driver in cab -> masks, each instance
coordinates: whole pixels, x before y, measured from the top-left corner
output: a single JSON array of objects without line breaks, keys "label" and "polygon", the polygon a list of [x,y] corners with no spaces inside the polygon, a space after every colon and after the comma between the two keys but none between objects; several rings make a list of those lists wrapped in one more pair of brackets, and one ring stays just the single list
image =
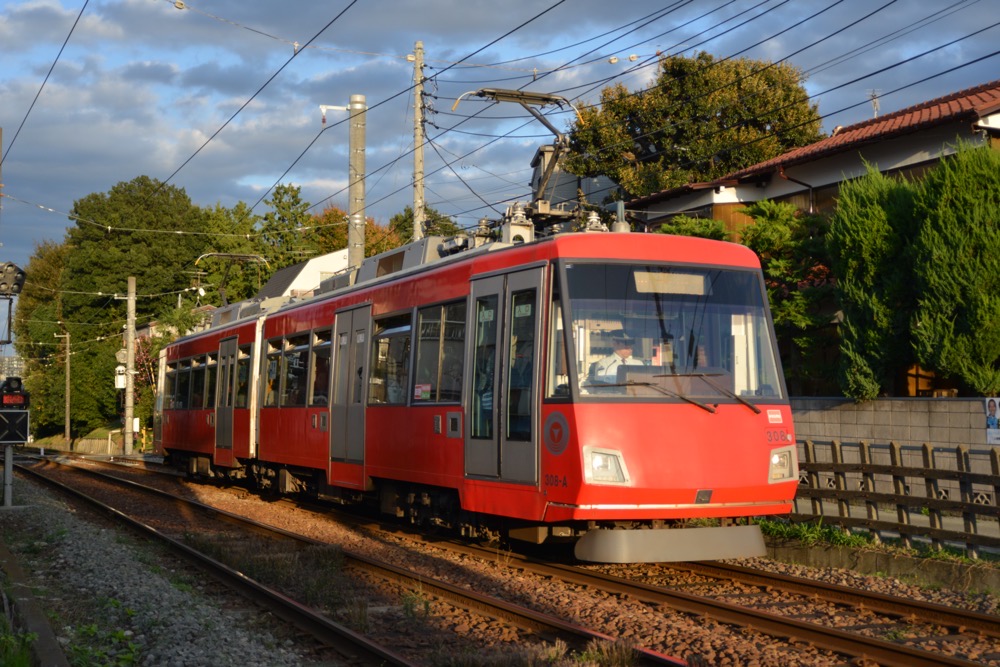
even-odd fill
[{"label": "driver in cab", "polygon": [[604,384],[614,384],[618,382],[618,369],[623,366],[641,366],[645,365],[643,361],[632,356],[633,348],[635,341],[621,329],[612,333],[612,342],[613,352],[605,357],[591,364],[588,375],[589,383]]}]

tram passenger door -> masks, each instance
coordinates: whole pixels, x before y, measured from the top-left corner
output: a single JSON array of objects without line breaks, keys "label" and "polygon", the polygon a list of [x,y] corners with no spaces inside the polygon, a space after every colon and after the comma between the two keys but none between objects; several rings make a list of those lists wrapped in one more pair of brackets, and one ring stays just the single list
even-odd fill
[{"label": "tram passenger door", "polygon": [[335,364],[333,394],[331,404],[330,454],[332,462],[359,464],[364,462],[364,412],[367,377],[368,353],[371,319],[371,305],[367,304],[361,307],[340,312],[336,315],[334,344],[335,348]]},{"label": "tram passenger door", "polygon": [[539,308],[543,273],[542,267],[473,281],[472,288],[473,340],[470,391],[465,447],[466,475],[518,483],[538,483],[538,405],[540,326]]},{"label": "tram passenger door", "polygon": [[233,465],[233,417],[235,370],[238,351],[238,341],[236,337],[220,341],[216,398],[215,463],[219,465]]}]

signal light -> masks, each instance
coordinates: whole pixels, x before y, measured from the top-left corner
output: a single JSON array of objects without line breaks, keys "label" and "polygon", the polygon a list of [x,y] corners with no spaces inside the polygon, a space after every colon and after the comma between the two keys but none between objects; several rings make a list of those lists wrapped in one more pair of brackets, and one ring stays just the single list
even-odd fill
[{"label": "signal light", "polygon": [[25,272],[17,266],[11,262],[6,262],[0,269],[0,295],[16,295],[21,292],[26,276]]},{"label": "signal light", "polygon": [[10,409],[28,409],[30,401],[30,393],[24,390],[21,378],[12,376],[6,378],[0,386],[0,407]]}]

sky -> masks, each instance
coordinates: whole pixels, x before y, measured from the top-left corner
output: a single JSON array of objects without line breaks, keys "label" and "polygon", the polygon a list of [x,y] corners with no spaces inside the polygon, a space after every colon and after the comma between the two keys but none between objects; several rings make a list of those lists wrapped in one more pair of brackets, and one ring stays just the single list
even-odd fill
[{"label": "sky", "polygon": [[[552,134],[518,105],[492,103],[468,94],[483,88],[523,89],[560,95],[576,105],[597,103],[602,86],[618,82],[635,91],[650,85],[658,54],[712,55],[788,62],[798,68],[828,131],[1000,78],[998,0],[557,0],[240,0],[16,0],[0,2],[0,193],[0,259],[26,267],[38,243],[63,241],[74,201],[144,175],[183,189],[197,206],[249,204],[262,216],[275,184],[296,185],[317,215],[328,205],[348,209],[348,113],[329,109],[324,126],[319,106],[346,106],[353,94],[366,97],[366,214],[382,225],[412,202],[414,67],[408,56],[423,43],[428,144],[424,148],[427,203],[464,226],[499,215],[510,201],[529,199],[530,162],[538,145],[551,142]],[[545,108],[554,126],[565,130],[573,118],[571,109]]]}]

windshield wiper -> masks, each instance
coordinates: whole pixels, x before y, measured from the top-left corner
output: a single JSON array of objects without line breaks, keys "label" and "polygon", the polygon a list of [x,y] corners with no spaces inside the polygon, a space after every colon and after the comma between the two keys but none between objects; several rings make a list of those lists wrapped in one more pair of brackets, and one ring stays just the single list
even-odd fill
[{"label": "windshield wiper", "polygon": [[718,377],[722,373],[673,373],[667,374],[656,375],[653,377],[698,377],[702,379],[714,389],[723,394],[740,402],[752,410],[757,414],[761,414],[761,409],[750,401],[732,391],[727,388],[717,384],[710,379],[710,377]]},{"label": "windshield wiper", "polygon": [[623,383],[603,383],[587,385],[591,387],[623,387],[634,386],[649,387],[654,389],[665,395],[688,402],[714,414],[716,411],[713,407],[685,395],[672,391],[650,382],[641,382],[630,380]]}]

